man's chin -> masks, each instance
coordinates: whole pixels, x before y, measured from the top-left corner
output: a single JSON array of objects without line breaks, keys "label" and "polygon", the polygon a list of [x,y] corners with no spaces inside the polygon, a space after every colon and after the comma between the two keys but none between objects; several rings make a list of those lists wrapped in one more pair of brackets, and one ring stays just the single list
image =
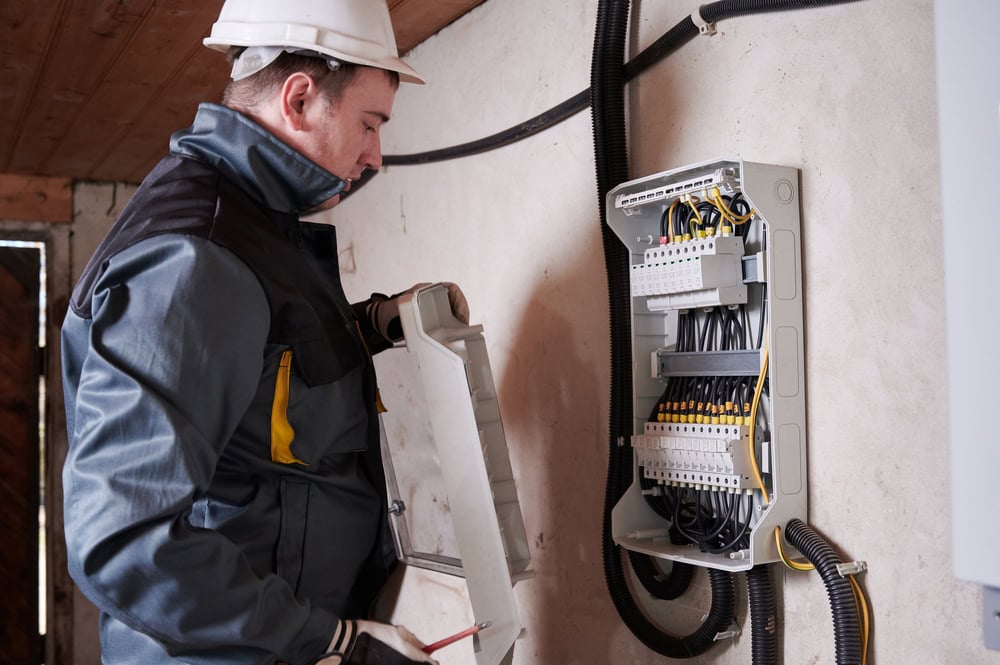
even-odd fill
[{"label": "man's chin", "polygon": [[305,215],[315,214],[323,211],[331,209],[340,203],[340,194],[337,194],[318,206],[308,210],[303,213]]}]

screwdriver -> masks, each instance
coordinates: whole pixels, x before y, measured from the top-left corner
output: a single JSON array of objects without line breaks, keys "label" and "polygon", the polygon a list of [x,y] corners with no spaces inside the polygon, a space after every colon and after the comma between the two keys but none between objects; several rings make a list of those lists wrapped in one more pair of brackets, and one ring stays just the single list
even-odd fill
[{"label": "screwdriver", "polygon": [[462,639],[469,636],[474,635],[492,625],[492,621],[486,621],[477,624],[469,628],[455,634],[423,647],[422,652],[429,654],[439,649],[449,645]]}]

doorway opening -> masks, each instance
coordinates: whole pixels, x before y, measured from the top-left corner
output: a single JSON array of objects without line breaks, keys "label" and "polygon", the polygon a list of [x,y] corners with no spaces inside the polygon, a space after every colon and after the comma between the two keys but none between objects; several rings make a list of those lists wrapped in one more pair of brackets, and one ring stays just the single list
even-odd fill
[{"label": "doorway opening", "polygon": [[43,662],[47,589],[45,517],[46,384],[45,380],[46,316],[46,246],[45,242],[0,239],[0,359],[5,370],[0,375],[0,437],[3,459],[0,474],[0,498],[8,508],[2,519],[5,535],[5,547],[0,549],[0,581],[8,599],[0,631],[8,655],[17,656],[17,662],[38,663]]}]

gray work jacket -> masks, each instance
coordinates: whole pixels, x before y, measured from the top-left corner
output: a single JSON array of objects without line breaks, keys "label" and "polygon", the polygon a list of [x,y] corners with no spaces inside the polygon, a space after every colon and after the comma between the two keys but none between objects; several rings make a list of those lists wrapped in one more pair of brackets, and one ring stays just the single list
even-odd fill
[{"label": "gray work jacket", "polygon": [[75,289],[62,336],[64,385],[70,446],[63,473],[69,570],[84,594],[100,608],[103,664],[310,663],[327,648],[338,617],[362,616],[386,578],[391,545],[385,545],[385,489],[378,445],[375,380],[369,353],[388,345],[349,305],[340,284],[333,227],[300,222],[296,216],[343,190],[343,183],[243,116],[224,107],[202,104],[192,127],[171,137],[171,153],[150,173],[95,254]]}]

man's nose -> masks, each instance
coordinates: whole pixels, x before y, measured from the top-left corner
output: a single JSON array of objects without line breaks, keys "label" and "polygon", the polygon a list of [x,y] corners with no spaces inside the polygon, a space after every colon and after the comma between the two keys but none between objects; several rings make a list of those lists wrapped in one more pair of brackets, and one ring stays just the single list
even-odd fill
[{"label": "man's nose", "polygon": [[365,151],[362,155],[362,162],[368,169],[377,170],[381,167],[382,157],[380,141],[380,133],[376,130],[371,136],[367,142],[365,147]]}]

